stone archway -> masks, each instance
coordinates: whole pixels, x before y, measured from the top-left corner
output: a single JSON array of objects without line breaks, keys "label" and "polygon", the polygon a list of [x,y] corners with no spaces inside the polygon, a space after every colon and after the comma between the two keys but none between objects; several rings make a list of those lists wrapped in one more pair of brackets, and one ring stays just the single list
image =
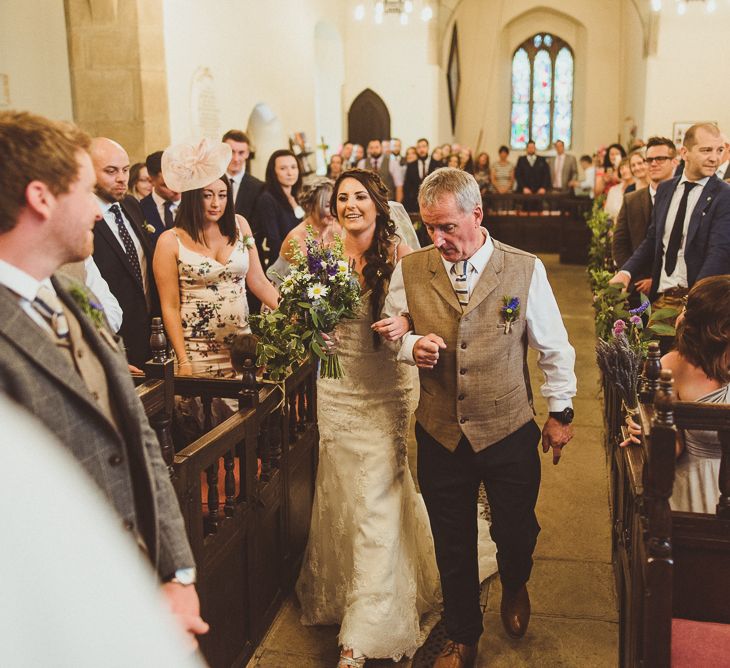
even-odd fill
[{"label": "stone archway", "polygon": [[351,104],[348,114],[348,140],[366,147],[370,139],[391,138],[391,127],[390,114],[386,105],[380,96],[368,88],[361,92]]}]

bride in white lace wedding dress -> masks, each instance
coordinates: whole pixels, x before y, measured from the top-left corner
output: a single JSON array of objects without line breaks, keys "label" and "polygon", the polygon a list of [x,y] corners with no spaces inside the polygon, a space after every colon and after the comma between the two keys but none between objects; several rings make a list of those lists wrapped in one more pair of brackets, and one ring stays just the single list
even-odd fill
[{"label": "bride in white lace wedding dress", "polygon": [[[366,250],[379,244],[387,250],[389,270],[397,259],[398,245],[387,239],[387,205],[376,174],[355,169],[335,184],[338,218],[347,232],[345,247],[366,283],[359,318],[342,322],[337,328],[338,352],[345,376],[342,380],[319,379],[318,388],[318,415],[320,435],[319,463],[309,540],[297,588],[304,624],[341,624],[339,640],[343,650],[340,666],[364,665],[364,657],[397,659],[413,655],[440,617],[440,587],[429,522],[424,504],[416,489],[408,466],[406,444],[416,376],[413,368],[397,363],[395,354],[387,345],[375,345],[372,329],[374,300],[382,304],[382,267],[374,271],[373,255]],[[372,279],[375,289],[368,289],[368,276]]]}]

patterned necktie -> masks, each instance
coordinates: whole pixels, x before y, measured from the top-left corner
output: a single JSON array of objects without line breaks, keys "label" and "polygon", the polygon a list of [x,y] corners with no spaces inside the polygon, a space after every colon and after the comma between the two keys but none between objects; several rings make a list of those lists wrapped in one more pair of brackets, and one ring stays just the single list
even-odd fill
[{"label": "patterned necktie", "polygon": [[142,276],[140,263],[138,255],[132,239],[127,229],[122,216],[121,210],[118,204],[113,204],[110,209],[114,216],[117,226],[125,251],[127,258],[129,260],[133,273],[142,286]]},{"label": "patterned necktie", "polygon": [[684,234],[684,221],[686,216],[689,192],[698,184],[692,182],[684,181],[684,191],[681,198],[678,209],[672,228],[665,258],[665,271],[667,276],[671,276],[676,268],[678,254]]},{"label": "patterned necktie", "polygon": [[68,323],[60,301],[52,289],[44,285],[41,285],[36,296],[31,305],[48,321],[57,337],[64,339],[68,338],[69,332]]},{"label": "patterned necktie", "polygon": [[372,171],[377,172],[378,170],[378,162],[377,158],[372,158],[371,162],[372,166]]},{"label": "patterned necktie", "polygon": [[469,263],[468,260],[458,261],[453,265],[451,270],[454,275],[454,289],[457,296],[458,300],[462,307],[468,305],[469,299],[467,276],[467,274]]},{"label": "patterned necktie", "polygon": [[165,201],[163,206],[164,210],[164,221],[165,229],[172,229],[174,222],[174,217],[172,212],[172,208],[174,205],[174,203],[170,201]]}]

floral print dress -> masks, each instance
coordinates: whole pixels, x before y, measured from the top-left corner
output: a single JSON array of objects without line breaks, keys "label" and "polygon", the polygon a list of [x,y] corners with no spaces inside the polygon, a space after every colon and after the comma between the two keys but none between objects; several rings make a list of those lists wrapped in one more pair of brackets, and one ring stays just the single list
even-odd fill
[{"label": "floral print dress", "polygon": [[249,266],[250,237],[239,236],[234,248],[225,264],[185,247],[178,238],[178,266],[181,316],[186,352],[192,364],[192,374],[218,377],[235,377],[230,360],[230,345],[237,335],[249,332],[245,279]]}]

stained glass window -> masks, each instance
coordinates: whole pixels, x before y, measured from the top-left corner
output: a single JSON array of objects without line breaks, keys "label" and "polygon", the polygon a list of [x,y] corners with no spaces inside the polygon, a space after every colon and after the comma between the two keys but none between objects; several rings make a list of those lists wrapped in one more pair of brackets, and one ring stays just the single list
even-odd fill
[{"label": "stained glass window", "polygon": [[574,70],[574,60],[572,51],[568,44],[559,37],[541,32],[529,38],[515,51],[512,61],[512,98],[510,143],[513,148],[524,148],[531,137],[536,143],[536,147],[541,150],[549,148],[556,140],[562,139],[569,148],[572,138],[572,113]]}]

